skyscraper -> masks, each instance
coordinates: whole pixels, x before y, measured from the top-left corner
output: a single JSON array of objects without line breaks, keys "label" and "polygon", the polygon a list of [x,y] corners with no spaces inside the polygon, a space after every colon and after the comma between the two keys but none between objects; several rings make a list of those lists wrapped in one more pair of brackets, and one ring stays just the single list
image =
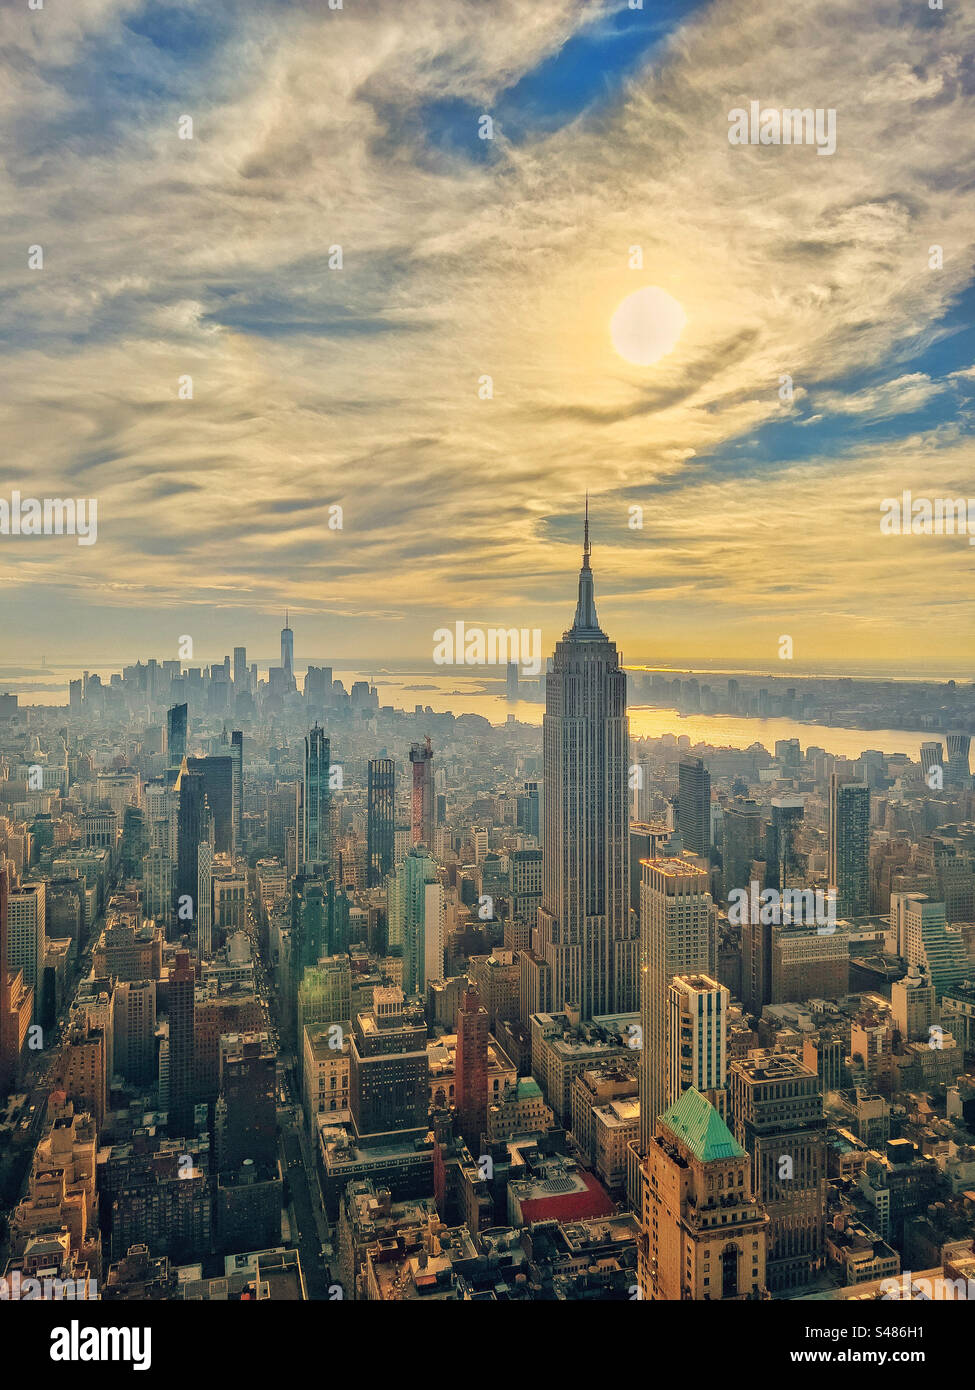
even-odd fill
[{"label": "skyscraper", "polygon": [[685,1091],[661,1118],[641,1166],[641,1208],[643,1232],[638,1245],[638,1278],[643,1299],[671,1302],[688,1299],[703,1301],[760,1299],[766,1291],[766,1244],[769,1221],[750,1176],[748,1157],[716,1109],[694,1087]]},{"label": "skyscraper", "polygon": [[717,975],[716,937],[712,922],[712,902],[707,871],[687,860],[661,859],[644,862],[641,895],[641,1020],[643,1045],[640,1059],[641,1151],[646,1154],[658,1120],[674,1097],[670,1094],[669,1057],[669,988],[676,975],[705,975],[713,979]]},{"label": "skyscraper", "polygon": [[367,887],[381,886],[393,868],[394,846],[395,762],[389,758],[369,759],[367,797]]},{"label": "skyscraper", "polygon": [[935,988],[929,977],[916,965],[911,964],[905,977],[891,984],[891,1003],[894,1022],[904,1041],[923,1039],[927,1042],[931,1035],[931,1025],[937,1023],[939,1018]]},{"label": "skyscraper", "polygon": [[310,863],[291,881],[291,963],[294,991],[298,988],[305,968],[315,966],[327,949],[329,932],[329,913],[328,890],[331,881],[323,877],[324,870]]},{"label": "skyscraper", "polygon": [[433,757],[431,741],[428,736],[423,743],[416,742],[411,745],[410,760],[412,766],[411,845],[425,844],[432,853],[434,849],[435,804],[435,792],[433,774]]},{"label": "skyscraper", "polygon": [[965,976],[968,967],[963,935],[960,928],[947,925],[944,903],[930,900],[926,894],[914,893],[904,896],[901,909],[903,917],[904,956],[910,966],[915,966],[924,971],[934,989],[936,1001],[940,1002],[945,991],[960,984]]},{"label": "skyscraper", "polygon": [[252,1159],[260,1168],[276,1162],[278,1145],[276,1117],[276,1055],[266,1033],[224,1035],[219,1041],[219,1078],[220,1098],[217,1104],[216,1145],[218,1166],[221,1172],[236,1172],[246,1159]]},{"label": "skyscraper", "polygon": [[678,771],[678,827],[685,849],[706,859],[710,856],[711,843],[710,774],[701,757],[687,756],[680,760]]},{"label": "skyscraper", "polygon": [[173,859],[164,848],[152,847],[144,857],[142,867],[143,889],[143,905],[146,916],[157,921],[164,930],[170,927],[173,905],[175,864]]},{"label": "skyscraper", "polygon": [[512,852],[509,857],[509,918],[505,925],[505,944],[516,950],[527,950],[531,944],[531,934],[536,924],[538,908],[541,901],[543,851],[529,849]]},{"label": "skyscraper", "polygon": [[[189,769],[185,757],[174,787],[179,797],[177,837],[177,875],[176,884],[178,917],[181,922],[194,920],[197,912],[197,898],[199,886],[199,848],[201,841],[210,839],[212,832],[210,814],[205,791],[205,781],[202,771]],[[187,902],[191,909],[191,917],[186,914]]]},{"label": "skyscraper", "polygon": [[426,1132],[429,1098],[429,1068],[424,1011],[407,1008],[400,987],[377,987],[373,993],[373,1007],[360,1012],[354,1020],[350,1049],[350,1107],[356,1140],[363,1145],[380,1145],[391,1141],[422,1138]]},{"label": "skyscraper", "polygon": [[210,958],[213,951],[213,878],[214,852],[212,842],[204,837],[198,846],[197,865],[197,886],[195,914],[197,933],[197,948],[200,959]]},{"label": "skyscraper", "polygon": [[233,684],[239,689],[244,689],[248,685],[246,647],[239,646],[233,649]]},{"label": "skyscraper", "polygon": [[115,984],[114,1068],[131,1084],[143,1086],[154,1086],[157,1076],[156,1039],[156,982],[152,978],[134,981],[118,980]]},{"label": "skyscraper", "polygon": [[243,801],[243,731],[233,730],[231,737],[231,753],[233,768],[233,852],[240,852],[243,846],[242,827]]},{"label": "skyscraper", "polygon": [[804,805],[802,796],[785,796],[772,799],[772,817],[767,830],[767,842],[766,861],[767,865],[766,886],[781,890],[802,886],[804,880],[802,859],[798,849],[798,838],[804,815]]},{"label": "skyscraper", "polygon": [[0,862],[0,1095],[4,1095],[15,1080],[32,1015],[34,991],[24,982],[22,969],[13,965],[9,958],[8,907],[9,889],[9,868]]},{"label": "skyscraper", "polygon": [[830,781],[828,834],[828,875],[830,888],[836,890],[836,912],[839,917],[854,917],[868,914],[870,910],[869,837],[870,809],[870,792],[867,784],[846,782],[839,773],[832,773]]},{"label": "skyscraper", "polygon": [[44,965],[46,946],[46,882],[27,883],[7,890],[7,954],[5,964],[13,973],[22,972],[22,985],[31,989],[33,994],[33,1022],[38,1023],[42,1018]]},{"label": "skyscraper", "polygon": [[184,703],[175,705],[167,710],[167,739],[168,761],[170,767],[178,767],[186,755],[188,706]]},{"label": "skyscraper", "polygon": [[290,628],[288,615],[286,611],[286,623],[280,634],[281,640],[281,666],[284,672],[287,685],[292,685],[294,681],[293,665],[294,659],[294,638],[292,629]]},{"label": "skyscraper", "polygon": [[762,814],[760,805],[754,800],[736,797],[734,802],[724,808],[722,857],[723,865],[723,889],[726,900],[735,889],[747,889],[751,878],[751,867],[753,862],[762,857],[761,847]]},{"label": "skyscraper", "polygon": [[653,767],[644,754],[638,757],[631,766],[629,774],[629,781],[632,794],[630,808],[631,820],[638,823],[650,823],[654,818],[652,810],[654,797],[653,782]]},{"label": "skyscraper", "polygon": [[195,1099],[195,975],[188,951],[177,951],[174,966],[170,974],[168,991],[169,1041],[169,1132],[174,1137],[192,1137]]},{"label": "skyscraper", "polygon": [[625,680],[616,646],[599,627],[594,598],[587,508],[577,604],[573,624],[556,646],[552,672],[546,677],[546,710],[543,721],[544,813],[542,906],[539,910],[539,951],[551,970],[552,1007],[561,1010],[566,1003],[578,1004],[583,1018],[636,1008],[638,936],[628,911],[628,728]]},{"label": "skyscraper", "polygon": [[317,708],[323,708],[330,703],[332,695],[332,668],[324,667],[308,666],[306,670],[303,691],[306,703]]},{"label": "skyscraper", "polygon": [[517,800],[517,825],[522,834],[533,837],[540,846],[542,829],[540,815],[542,799],[540,786],[537,780],[524,782],[523,790]]},{"label": "skyscraper", "polygon": [[752,1052],[747,1059],[731,1063],[730,1095],[734,1135],[751,1157],[752,1188],[769,1213],[767,1280],[771,1292],[781,1292],[803,1286],[817,1273],[823,1263],[827,1198],[826,1151],[826,1122],[818,1073],[789,1054]]},{"label": "skyscraper", "polygon": [[741,921],[742,964],[742,1001],[748,1011],[760,1016],[765,1005],[772,1001],[772,925],[770,921],[762,922],[760,912],[745,912]]},{"label": "skyscraper", "polygon": [[960,733],[951,733],[946,735],[947,762],[944,773],[944,783],[946,788],[957,790],[966,789],[971,786],[970,755],[970,747],[971,739],[969,735]]},{"label": "skyscraper", "polygon": [[670,1077],[669,1092],[672,1104],[686,1090],[693,1087],[708,1099],[723,1117],[727,1114],[727,1049],[729,990],[709,975],[676,975],[669,986],[669,1061]]},{"label": "skyscraper", "polygon": [[944,769],[944,751],[942,741],[926,741],[921,744],[919,757],[922,775],[929,786],[933,786],[939,776],[943,787]]},{"label": "skyscraper", "polygon": [[215,1153],[219,1173],[216,1211],[220,1248],[225,1252],[241,1252],[253,1244],[260,1246],[279,1237],[282,1184],[278,1156],[276,1056],[267,1033],[223,1035],[219,1040],[219,1095],[214,1107]]},{"label": "skyscraper", "polygon": [[[769,997],[766,1002],[774,1004],[803,1001],[812,998],[837,998],[847,994],[850,986],[850,934],[844,930],[831,931],[811,924],[783,923],[771,925]],[[750,925],[742,931],[762,932]]]},{"label": "skyscraper", "polygon": [[438,881],[436,863],[425,845],[417,845],[412,848],[394,874],[388,878],[387,905],[390,944],[401,947],[403,962],[403,989],[407,995],[423,994],[430,983],[444,977],[444,896],[442,884]]},{"label": "skyscraper", "polygon": [[234,761],[232,756],[210,755],[202,757],[189,756],[185,759],[188,771],[202,773],[204,791],[213,823],[214,848],[217,853],[232,854],[234,847]]},{"label": "skyscraper", "polygon": [[464,992],[457,1018],[457,1034],[455,1058],[455,1085],[456,1107],[460,1129],[465,1140],[475,1153],[479,1150],[482,1133],[486,1125],[488,1096],[488,1051],[489,1017],[476,987],[472,986]]},{"label": "skyscraper", "polygon": [[795,774],[800,769],[802,761],[801,747],[799,739],[792,738],[776,740],[774,748],[775,756],[781,762],[784,771],[790,775]]},{"label": "skyscraper", "polygon": [[302,813],[302,858],[305,865],[320,863],[330,866],[331,856],[330,833],[330,742],[317,722],[305,739],[305,756]]},{"label": "skyscraper", "polygon": [[654,822],[644,822],[632,821],[629,826],[629,906],[638,915],[640,911],[642,876],[641,861],[665,856],[664,847],[672,833],[663,820]]}]

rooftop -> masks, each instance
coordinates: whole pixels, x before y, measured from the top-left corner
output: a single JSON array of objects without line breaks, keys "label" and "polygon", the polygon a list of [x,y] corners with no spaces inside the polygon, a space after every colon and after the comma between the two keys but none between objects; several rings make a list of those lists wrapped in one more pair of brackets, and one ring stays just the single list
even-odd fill
[{"label": "rooftop", "polygon": [[745,1157],[745,1152],[735,1140],[727,1126],[712,1104],[695,1088],[689,1087],[661,1118],[676,1136],[683,1141],[702,1162],[724,1159]]}]

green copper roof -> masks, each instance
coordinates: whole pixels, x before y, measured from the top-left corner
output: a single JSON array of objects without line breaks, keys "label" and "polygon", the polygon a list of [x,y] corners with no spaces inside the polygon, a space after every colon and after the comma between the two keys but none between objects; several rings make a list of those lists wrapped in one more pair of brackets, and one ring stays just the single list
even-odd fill
[{"label": "green copper roof", "polygon": [[537,1083],[532,1077],[519,1079],[517,1086],[518,1099],[522,1099],[538,1097],[542,1094]]},{"label": "green copper roof", "polygon": [[738,1144],[716,1109],[700,1092],[691,1086],[660,1118],[679,1137],[701,1161],[745,1157],[745,1152]]}]

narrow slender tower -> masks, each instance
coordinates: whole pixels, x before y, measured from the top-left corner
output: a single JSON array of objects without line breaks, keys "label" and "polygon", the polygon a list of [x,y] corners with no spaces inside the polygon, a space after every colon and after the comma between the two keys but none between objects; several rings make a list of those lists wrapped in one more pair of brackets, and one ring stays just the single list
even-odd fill
[{"label": "narrow slender tower", "polygon": [[284,627],[281,631],[281,665],[289,683],[293,681],[294,645],[293,631],[290,627],[288,610],[286,610],[286,622]]},{"label": "narrow slender tower", "polygon": [[543,723],[544,785],[544,836],[542,902],[538,919],[538,951],[548,966],[547,996],[550,1009],[558,1010],[568,1003],[578,1005],[583,1018],[638,1008],[638,938],[628,911],[628,730],[625,677],[616,647],[600,627],[595,609],[587,498],[582,561],[574,622],[556,647],[553,668],[546,678],[546,711]]}]

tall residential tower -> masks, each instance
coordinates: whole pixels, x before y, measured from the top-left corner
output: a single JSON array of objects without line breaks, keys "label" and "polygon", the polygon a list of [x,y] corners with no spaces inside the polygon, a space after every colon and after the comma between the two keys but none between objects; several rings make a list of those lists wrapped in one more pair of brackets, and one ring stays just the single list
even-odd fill
[{"label": "tall residential tower", "polygon": [[435,794],[433,774],[433,755],[431,741],[428,736],[425,741],[411,744],[410,759],[412,766],[411,845],[425,844],[432,854],[434,850]]},{"label": "tall residential tower", "polygon": [[305,753],[302,814],[302,861],[304,865],[319,863],[329,865],[331,857],[330,840],[330,742],[323,729],[316,723],[305,739]]},{"label": "tall residential tower", "polygon": [[870,910],[870,879],[869,864],[870,790],[866,784],[845,781],[840,774],[833,773],[830,779],[828,833],[828,875],[830,888],[835,889],[837,898],[836,912],[842,918],[867,915]]}]

